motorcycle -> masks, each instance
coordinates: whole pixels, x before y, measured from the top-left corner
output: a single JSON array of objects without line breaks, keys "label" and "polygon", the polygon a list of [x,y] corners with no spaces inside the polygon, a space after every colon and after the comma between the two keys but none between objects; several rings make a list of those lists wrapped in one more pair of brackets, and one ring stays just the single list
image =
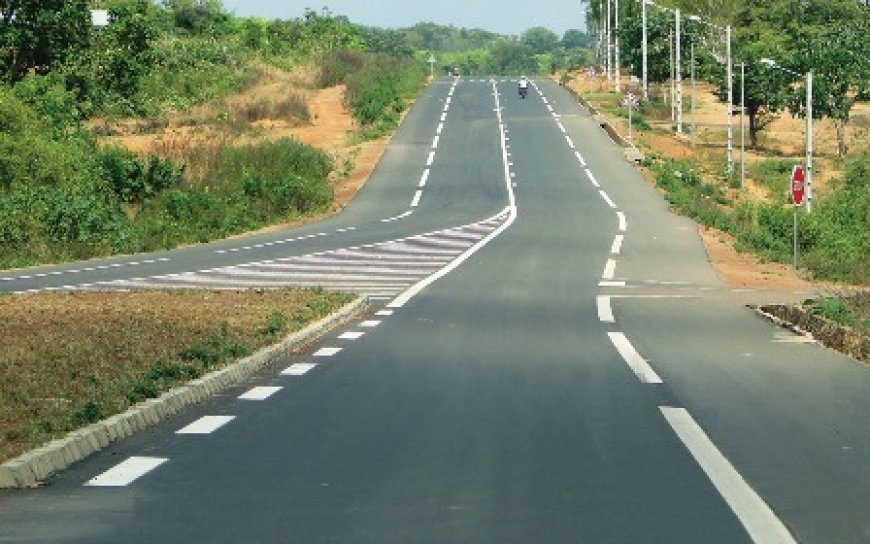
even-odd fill
[{"label": "motorcycle", "polygon": [[519,96],[523,99],[527,98],[528,92],[528,88],[526,87],[519,87]]}]

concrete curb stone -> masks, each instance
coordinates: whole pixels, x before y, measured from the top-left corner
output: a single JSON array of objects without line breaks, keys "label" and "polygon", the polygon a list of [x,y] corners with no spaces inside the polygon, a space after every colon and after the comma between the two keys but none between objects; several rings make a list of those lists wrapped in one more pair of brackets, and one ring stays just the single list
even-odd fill
[{"label": "concrete curb stone", "polygon": [[0,489],[36,487],[52,475],[117,441],[158,423],[180,412],[187,406],[202,402],[224,389],[230,387],[279,359],[289,350],[303,346],[332,329],[352,319],[368,307],[368,299],[361,297],[329,316],[289,336],[279,343],[262,349],[256,353],[168,392],[155,399],[150,399],[134,406],[122,413],[71,432],[67,436],[25,453],[0,465]]}]

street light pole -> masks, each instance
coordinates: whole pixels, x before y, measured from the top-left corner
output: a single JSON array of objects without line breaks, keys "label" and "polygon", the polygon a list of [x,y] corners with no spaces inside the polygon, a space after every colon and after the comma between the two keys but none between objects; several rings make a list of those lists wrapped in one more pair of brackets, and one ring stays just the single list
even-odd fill
[{"label": "street light pole", "polygon": [[696,132],[697,132],[695,111],[696,113],[696,79],[695,46],[694,39],[693,39],[690,46],[691,68],[690,70],[691,74],[691,107],[690,105],[691,113],[691,144],[694,149],[696,143]]},{"label": "street light pole", "polygon": [[740,99],[740,121],[741,143],[741,161],[740,188],[743,189],[745,185],[746,168],[745,151],[745,62],[741,62],[741,76]]},{"label": "street light pole", "polygon": [[[806,119],[806,127],[805,144],[806,150],[805,169],[806,205],[808,213],[812,211],[813,194],[812,189],[813,153],[813,104],[812,99],[813,77],[812,71],[808,71],[804,76],[806,89],[806,105],[805,109]],[[763,58],[759,61],[765,65],[772,68],[776,68],[795,76],[802,77],[799,73],[781,66],[771,59],[767,58]]]},{"label": "street light pole", "polygon": [[812,211],[813,199],[812,183],[813,163],[813,103],[812,98],[813,76],[812,71],[806,72],[806,175],[805,173],[806,181],[807,209],[808,213]]},{"label": "street light pole", "polygon": [[670,72],[670,87],[669,98],[671,109],[671,121],[675,122],[675,107],[674,109],[675,102],[674,98],[675,92],[674,81],[675,77],[674,70],[674,33],[672,29],[669,33],[669,50]]},{"label": "street light pole", "polygon": [[615,89],[616,93],[621,93],[620,61],[619,38],[619,0],[615,0],[615,6],[614,20],[615,24],[615,74],[616,78]]},{"label": "street light pole", "polygon": [[643,100],[646,101],[649,99],[648,86],[648,70],[647,66],[648,48],[647,17],[647,0],[641,0],[642,6],[642,86]]},{"label": "street light pole", "polygon": [[726,39],[727,65],[726,72],[728,92],[727,101],[727,171],[729,175],[733,173],[733,121],[732,117],[733,93],[733,83],[731,41],[731,27],[729,24],[726,28]]},{"label": "street light pole", "polygon": [[611,79],[612,73],[612,45],[611,22],[611,0],[606,0],[607,6],[606,35],[607,33],[607,75],[608,79]]},{"label": "street light pole", "polygon": [[682,103],[682,82],[681,59],[681,22],[680,9],[675,9],[675,23],[676,33],[675,52],[676,60],[675,64],[676,82],[676,111],[677,115],[676,124],[676,131],[679,135],[683,133],[683,126],[682,122],[683,118]]}]

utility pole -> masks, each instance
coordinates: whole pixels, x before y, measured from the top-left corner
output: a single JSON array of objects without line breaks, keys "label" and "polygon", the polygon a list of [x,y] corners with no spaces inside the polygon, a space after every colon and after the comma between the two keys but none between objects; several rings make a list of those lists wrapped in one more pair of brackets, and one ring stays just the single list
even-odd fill
[{"label": "utility pole", "polygon": [[676,130],[677,134],[683,134],[683,129],[682,122],[683,118],[682,103],[682,82],[681,59],[681,22],[680,9],[675,9],[675,23],[676,33],[675,52],[676,60],[675,64],[676,82],[676,112],[677,116],[676,123]]},{"label": "utility pole", "polygon": [[675,94],[675,87],[674,82],[675,78],[674,65],[674,33],[672,29],[669,33],[669,49],[670,71],[670,87],[669,98],[671,109],[671,121],[674,122],[676,118],[675,111],[675,102],[674,98]]},{"label": "utility pole", "polygon": [[740,187],[742,190],[745,186],[746,170],[745,147],[745,62],[741,62],[741,77],[740,100],[740,120],[741,142],[741,162]]},{"label": "utility pole", "polygon": [[617,93],[621,92],[620,62],[619,37],[619,0],[615,0],[615,74],[616,78],[615,89]]},{"label": "utility pole", "polygon": [[726,28],[726,48],[727,60],[726,75],[728,92],[727,97],[727,171],[730,176],[733,172],[734,168],[733,149],[733,89],[733,75],[731,47],[731,27],[729,24]]},{"label": "utility pole", "polygon": [[813,202],[813,188],[812,184],[813,174],[813,103],[812,99],[813,89],[813,74],[811,70],[806,73],[806,173],[806,188],[807,212],[811,213]]},{"label": "utility pole", "polygon": [[691,144],[694,149],[696,142],[696,134],[697,132],[695,110],[696,112],[696,79],[695,46],[694,39],[693,39],[690,46],[691,80]]},{"label": "utility pole", "polygon": [[647,63],[648,53],[648,42],[647,19],[647,0],[641,0],[642,8],[642,93],[644,102],[649,100],[648,83],[648,67]]},{"label": "utility pole", "polygon": [[611,0],[606,0],[607,6],[607,53],[607,76],[610,80],[612,76],[612,45],[611,22]]}]

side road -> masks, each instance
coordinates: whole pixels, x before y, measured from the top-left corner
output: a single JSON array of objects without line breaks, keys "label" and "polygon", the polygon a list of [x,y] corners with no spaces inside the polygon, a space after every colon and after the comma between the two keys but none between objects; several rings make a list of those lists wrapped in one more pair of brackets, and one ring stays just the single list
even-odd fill
[{"label": "side road", "polygon": [[264,348],[252,355],[172,390],[155,399],[142,402],[122,413],[70,433],[65,437],[51,442],[0,465],[0,489],[37,487],[52,475],[104,448],[111,443],[132,435],[171,417],[191,405],[199,403],[255,374],[259,370],[280,360],[286,353],[300,348],[337,327],[362,315],[370,307],[367,298],[359,297],[331,315],[287,337],[280,343]]}]

